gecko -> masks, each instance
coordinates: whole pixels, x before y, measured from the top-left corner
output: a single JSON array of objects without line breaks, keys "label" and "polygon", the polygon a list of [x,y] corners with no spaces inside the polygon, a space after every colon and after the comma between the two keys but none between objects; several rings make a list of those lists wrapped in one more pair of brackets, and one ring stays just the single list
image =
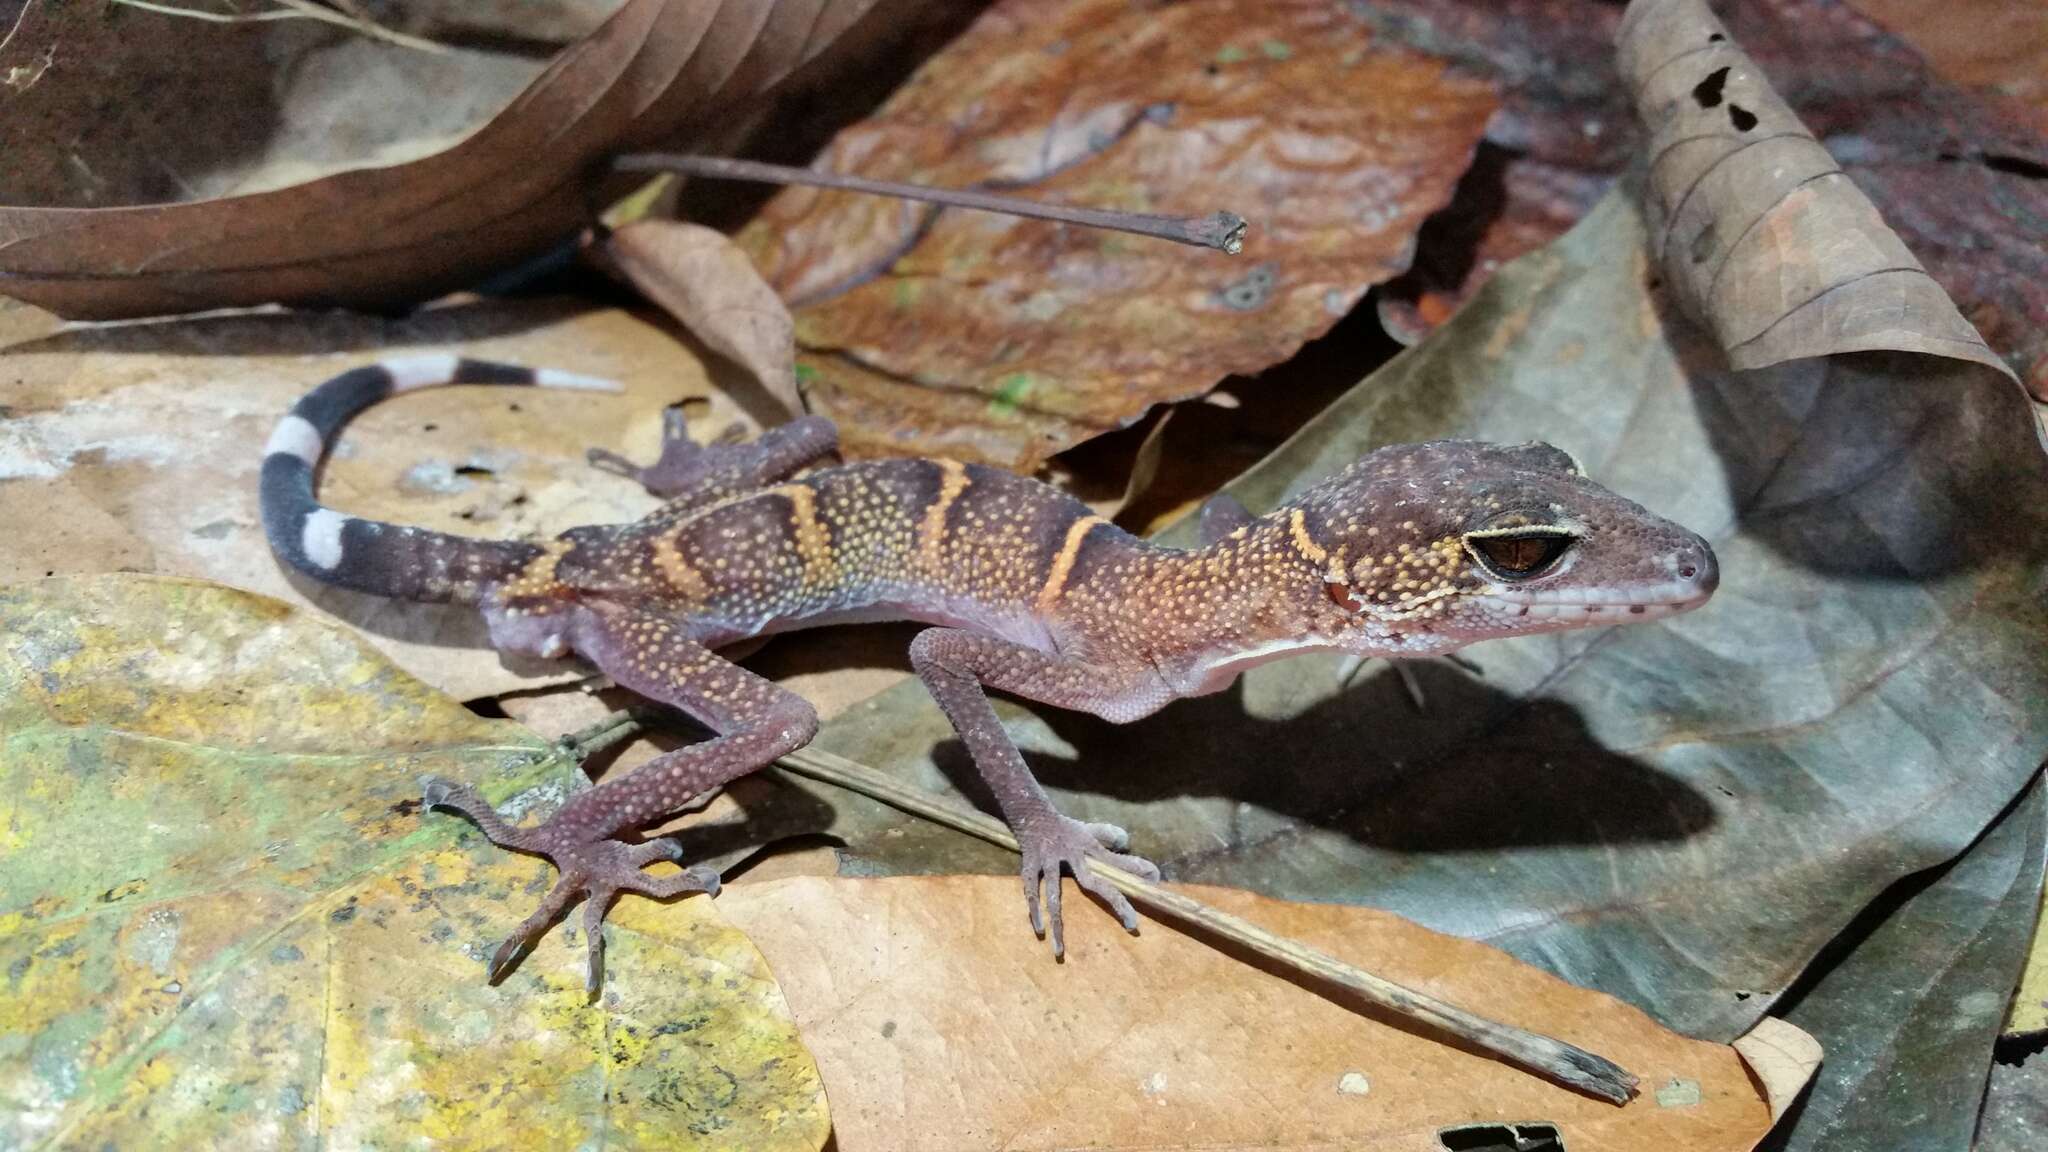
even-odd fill
[{"label": "gecko", "polygon": [[594,447],[590,463],[636,481],[665,503],[638,522],[575,527],[549,540],[488,540],[355,517],[317,502],[314,473],[340,428],[356,413],[395,394],[454,383],[618,390],[589,376],[432,354],[358,367],[317,385],[280,420],[266,446],[259,487],[263,526],[277,557],[319,581],[382,596],[477,606],[499,651],[552,658],[578,656],[622,687],[693,717],[713,734],[573,795],[537,826],[515,826],[467,784],[427,780],[425,805],[465,815],[497,846],[546,858],[560,879],[495,953],[488,978],[498,982],[566,909],[583,900],[588,990],[598,988],[606,911],[621,892],[664,898],[719,889],[718,876],[699,869],[647,872],[655,860],[682,862],[674,840],[631,835],[809,742],[819,719],[804,698],[718,655],[721,646],[786,630],[861,621],[908,620],[931,625],[910,643],[909,662],[962,741],[1018,841],[1029,926],[1063,955],[1061,888],[1067,875],[1134,933],[1139,920],[1128,899],[1089,867],[1094,859],[1158,880],[1122,828],[1065,816],[1035,779],[987,698],[989,689],[1123,723],[1143,718],[1176,699],[1221,692],[1254,665],[1315,650],[1394,659],[1443,655],[1475,641],[1670,617],[1705,603],[1719,583],[1716,556],[1703,538],[1592,481],[1570,453],[1547,444],[1450,440],[1382,446],[1260,516],[1225,496],[1201,508],[1198,547],[1173,548],[1129,533],[1054,486],[997,468],[945,459],[886,458],[837,463],[835,426],[815,415],[770,428],[751,442],[694,443],[679,408],[666,409],[658,459],[647,467]]}]

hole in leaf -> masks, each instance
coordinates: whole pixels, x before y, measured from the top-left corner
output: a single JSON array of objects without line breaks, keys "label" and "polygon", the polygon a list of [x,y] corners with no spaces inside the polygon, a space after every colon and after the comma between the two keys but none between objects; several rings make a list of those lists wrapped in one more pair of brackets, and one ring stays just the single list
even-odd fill
[{"label": "hole in leaf", "polygon": [[1692,96],[1702,109],[1716,107],[1721,103],[1726,80],[1731,70],[1731,67],[1723,67],[1711,73],[1692,89]]},{"label": "hole in leaf", "polygon": [[1474,1124],[1439,1130],[1437,1134],[1441,1147],[1449,1152],[1564,1152],[1565,1148],[1556,1126],[1545,1123],[1522,1123],[1518,1124]]},{"label": "hole in leaf", "polygon": [[1739,131],[1746,132],[1755,127],[1758,121],[1755,115],[1742,107],[1730,103],[1729,108],[1729,117],[1732,125]]}]

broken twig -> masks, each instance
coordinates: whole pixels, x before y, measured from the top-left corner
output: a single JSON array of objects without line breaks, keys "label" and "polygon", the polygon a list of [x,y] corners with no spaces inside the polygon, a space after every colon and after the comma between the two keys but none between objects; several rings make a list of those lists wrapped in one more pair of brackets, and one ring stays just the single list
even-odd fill
[{"label": "broken twig", "polygon": [[654,153],[620,156],[612,165],[617,172],[674,172],[703,177],[819,187],[888,196],[952,207],[958,207],[1136,234],[1239,254],[1249,225],[1242,216],[1226,211],[1195,217],[1122,212],[1066,206],[973,191],[932,188],[722,157]]}]

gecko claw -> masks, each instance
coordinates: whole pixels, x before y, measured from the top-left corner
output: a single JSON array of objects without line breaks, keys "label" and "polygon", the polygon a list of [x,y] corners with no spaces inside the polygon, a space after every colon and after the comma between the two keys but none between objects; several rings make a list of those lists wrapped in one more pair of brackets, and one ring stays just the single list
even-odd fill
[{"label": "gecko claw", "polygon": [[1064,959],[1064,942],[1062,908],[1063,873],[1072,875],[1080,888],[1104,903],[1126,931],[1137,933],[1140,919],[1127,897],[1088,865],[1090,857],[1154,881],[1161,877],[1158,868],[1149,861],[1120,851],[1129,845],[1128,833],[1115,825],[1080,822],[1055,814],[1052,828],[1028,831],[1023,839],[1022,877],[1030,923],[1034,934],[1043,940],[1049,933],[1054,959]]}]

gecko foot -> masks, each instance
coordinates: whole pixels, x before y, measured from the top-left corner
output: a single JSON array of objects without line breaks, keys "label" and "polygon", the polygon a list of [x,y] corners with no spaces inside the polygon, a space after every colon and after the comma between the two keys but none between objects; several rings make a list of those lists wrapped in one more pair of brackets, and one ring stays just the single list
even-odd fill
[{"label": "gecko foot", "polygon": [[[1048,925],[1055,958],[1064,956],[1063,924],[1061,911],[1062,869],[1071,874],[1080,888],[1102,900],[1128,932],[1138,931],[1138,915],[1126,897],[1089,867],[1087,860],[1092,857],[1153,881],[1161,878],[1158,868],[1147,860],[1123,852],[1129,841],[1128,834],[1116,825],[1080,822],[1053,812],[1050,822],[1019,830],[1023,859],[1021,873],[1032,930],[1043,939]],[[1045,905],[1041,916],[1041,889]]]},{"label": "gecko foot", "polygon": [[498,948],[489,967],[489,982],[498,984],[564,910],[579,899],[584,899],[584,930],[587,943],[586,992],[594,998],[601,983],[604,947],[603,918],[619,892],[634,892],[660,900],[699,890],[715,897],[721,886],[716,872],[697,868],[666,876],[653,876],[642,870],[656,860],[680,861],[680,848],[673,840],[657,839],[636,844],[610,839],[569,843],[550,833],[550,821],[532,829],[508,825],[474,788],[431,777],[424,782],[424,804],[457,812],[471,819],[498,846],[542,857],[554,864],[561,876],[540,905]]},{"label": "gecko foot", "polygon": [[652,466],[640,466],[609,450],[594,447],[587,450],[587,460],[593,467],[636,481],[657,497],[669,498],[694,488],[724,465],[726,456],[739,448],[738,441],[744,436],[744,427],[737,423],[729,425],[710,446],[700,446],[688,437],[687,418],[679,406],[663,409],[663,434],[659,457]]}]

